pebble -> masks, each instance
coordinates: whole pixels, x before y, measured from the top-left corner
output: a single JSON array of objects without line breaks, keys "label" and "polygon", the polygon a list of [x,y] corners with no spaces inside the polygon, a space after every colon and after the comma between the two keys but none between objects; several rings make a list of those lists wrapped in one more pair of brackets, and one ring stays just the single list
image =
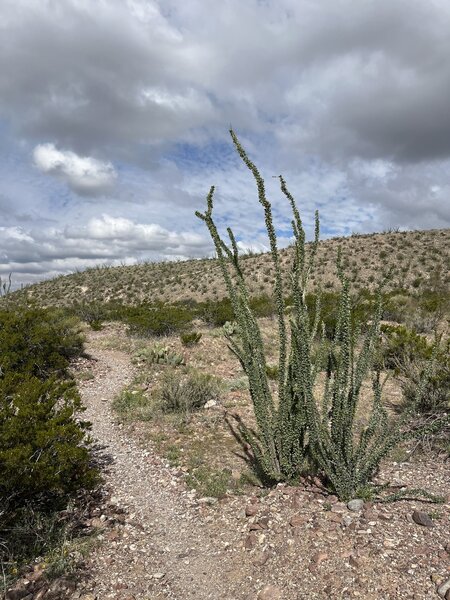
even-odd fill
[{"label": "pebble", "polygon": [[260,591],[257,597],[258,600],[282,600],[282,590],[277,586],[271,585],[267,585]]},{"label": "pebble", "polygon": [[422,526],[430,528],[435,526],[432,520],[427,513],[421,511],[415,510],[412,514],[412,518],[415,523]]},{"label": "pebble", "polygon": [[450,579],[449,579],[443,583],[437,588],[437,592],[440,597],[445,599],[446,600],[447,600],[447,594],[450,590]]},{"label": "pebble", "polygon": [[363,509],[364,505],[364,501],[361,499],[352,499],[347,503],[347,507],[350,511],[357,512],[361,511]]}]

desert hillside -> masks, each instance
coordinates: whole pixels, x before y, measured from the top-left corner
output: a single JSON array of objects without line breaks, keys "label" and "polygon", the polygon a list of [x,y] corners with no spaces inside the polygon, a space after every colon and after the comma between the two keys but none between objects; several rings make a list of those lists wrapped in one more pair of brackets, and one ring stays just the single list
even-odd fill
[{"label": "desert hillside", "polygon": [[[337,249],[341,249],[347,274],[355,291],[374,287],[378,281],[381,273],[392,269],[391,289],[404,288],[417,292],[423,289],[446,289],[450,283],[449,266],[450,229],[402,232],[389,232],[336,238],[320,242],[317,259],[317,266],[311,278],[312,291],[320,287],[331,292],[337,283],[336,274]],[[21,293],[45,305],[67,306],[77,302],[92,303],[113,301],[125,304],[138,304],[142,302],[193,300],[220,299],[226,294],[217,261],[212,259],[177,262],[146,263],[132,266],[110,267],[99,267],[63,276],[25,288]],[[270,254],[249,254],[243,264],[248,280],[251,294],[256,296],[271,291],[274,278],[274,272]],[[292,258],[292,250],[288,248],[281,251],[284,274],[288,273]]]}]

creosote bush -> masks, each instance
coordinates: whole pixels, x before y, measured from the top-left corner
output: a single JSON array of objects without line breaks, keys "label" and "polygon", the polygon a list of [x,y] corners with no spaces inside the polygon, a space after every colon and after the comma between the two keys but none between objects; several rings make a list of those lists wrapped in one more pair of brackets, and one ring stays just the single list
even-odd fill
[{"label": "creosote bush", "polygon": [[[78,321],[67,317],[60,311],[15,306],[11,303],[0,312],[0,561],[5,581],[11,578],[17,566],[32,556],[32,548],[47,549],[55,542],[40,539],[46,529],[39,524],[56,522],[58,511],[66,507],[70,498],[85,488],[92,488],[98,481],[98,472],[91,466],[89,423],[80,419],[83,409],[75,383],[68,373],[69,361],[83,353],[83,340],[79,332]],[[51,529],[57,539],[56,529],[62,532],[63,526],[59,525]]]},{"label": "creosote bush", "polygon": [[[383,458],[400,442],[416,435],[426,427],[441,427],[445,418],[417,429],[409,426],[409,416],[423,396],[432,366],[428,364],[410,407],[396,420],[390,422],[382,401],[382,385],[379,372],[373,369],[378,344],[382,311],[382,294],[386,279],[380,283],[365,327],[361,345],[356,344],[362,331],[360,320],[356,319],[349,283],[343,272],[340,255],[337,262],[337,272],[341,290],[336,302],[336,319],[331,331],[327,331],[322,317],[321,296],[317,295],[313,309],[307,300],[308,281],[314,270],[319,238],[319,218],[316,212],[315,238],[306,254],[304,231],[299,211],[283,177],[279,177],[281,190],[292,208],[292,228],[294,236],[293,259],[289,281],[289,295],[285,291],[271,206],[266,197],[264,180],[231,129],[230,133],[237,152],[254,177],[260,203],[263,207],[274,273],[273,300],[278,327],[278,372],[277,393],[273,394],[269,383],[264,345],[255,312],[252,308],[236,239],[231,229],[227,229],[229,245],[222,238],[213,219],[214,186],[208,191],[206,212],[195,214],[205,222],[213,241],[239,333],[237,337],[228,336],[229,347],[239,360],[248,378],[257,429],[251,428],[241,421],[237,422],[238,434],[251,448],[257,470],[267,482],[293,481],[306,470],[320,474],[328,488],[345,501],[366,491]],[[358,428],[356,418],[363,382],[368,378],[372,378],[372,405],[365,427]],[[325,385],[319,398],[316,382],[322,364],[327,365]],[[291,297],[291,308],[287,317],[284,297]]]},{"label": "creosote bush", "polygon": [[23,307],[19,309],[0,310],[0,374],[13,373],[20,373],[44,379],[51,375],[66,376],[69,361],[83,354],[83,337],[80,332],[77,319],[68,317],[61,311],[54,309],[31,308]]},{"label": "creosote bush", "polygon": [[42,498],[46,501],[70,494],[84,487],[91,487],[96,481],[95,472],[90,468],[89,452],[85,442],[86,433],[89,429],[89,423],[76,419],[83,409],[74,381],[61,381],[51,378],[44,381],[32,376],[19,377],[12,375],[8,375],[0,380],[0,497],[15,505],[19,505],[32,499]]}]

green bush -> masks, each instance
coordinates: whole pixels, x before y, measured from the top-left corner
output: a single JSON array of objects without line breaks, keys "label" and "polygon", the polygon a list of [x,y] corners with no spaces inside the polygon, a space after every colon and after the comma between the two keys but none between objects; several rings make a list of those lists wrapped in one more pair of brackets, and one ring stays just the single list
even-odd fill
[{"label": "green bush", "polygon": [[20,376],[9,374],[0,380],[0,496],[3,500],[7,498],[16,505],[32,499],[61,497],[70,494],[83,487],[91,487],[96,481],[95,471],[90,467],[89,442],[87,435],[89,424],[77,419],[82,407],[74,381],[61,382],[53,378],[43,381],[30,374]]},{"label": "green bush", "polygon": [[273,299],[268,296],[269,295],[264,294],[264,295],[253,297],[250,300],[249,304],[256,317],[269,317],[275,314],[276,309],[274,303]]},{"label": "green bush", "polygon": [[[444,413],[450,413],[450,341],[447,339],[447,343],[440,348],[434,359],[434,365],[426,383],[424,394],[418,403],[414,405],[415,412],[419,415],[427,415],[434,416]],[[399,377],[401,382],[403,394],[403,400],[402,409],[408,409],[414,401],[416,390],[423,380],[425,371],[427,367],[427,361],[422,357],[409,357],[402,362],[399,371]]]},{"label": "green bush", "polygon": [[97,471],[90,463],[89,424],[79,418],[83,408],[73,380],[68,377],[69,361],[83,353],[83,340],[78,327],[78,319],[68,318],[61,311],[10,305],[8,309],[0,311],[0,554],[5,582],[13,579],[16,567],[38,555],[55,550],[66,530],[57,513],[65,508],[69,499],[81,489],[93,487],[99,479]]},{"label": "green bush", "polygon": [[27,308],[21,308],[17,310],[0,310],[0,376],[15,373],[34,376],[43,380],[53,375],[66,376],[70,360],[81,355],[83,351],[83,337],[79,331],[77,319],[68,317],[61,311],[53,309]]},{"label": "green bush", "polygon": [[210,301],[201,304],[198,309],[199,315],[207,324],[217,327],[223,326],[227,322],[231,322],[235,319],[230,299],[226,298],[216,302]]},{"label": "green bush", "polygon": [[382,324],[380,328],[383,340],[381,348],[381,354],[383,363],[385,368],[397,370],[401,369],[402,365],[415,360],[419,360],[430,359],[432,354],[432,346],[428,344],[424,337],[409,329],[402,325],[395,326]]},{"label": "green bush", "polygon": [[160,406],[163,412],[176,413],[180,413],[186,416],[192,412],[203,408],[207,402],[213,400],[217,401],[220,396],[221,389],[218,380],[211,375],[195,372],[185,375],[172,371],[168,371],[164,376],[157,391],[156,396]]},{"label": "green bush", "polygon": [[192,332],[188,332],[181,334],[180,339],[183,345],[186,346],[191,346],[195,345],[199,343],[203,335],[199,332],[193,331]]},{"label": "green bush", "polygon": [[72,309],[72,312],[83,321],[89,324],[93,330],[97,331],[102,329],[102,322],[108,319],[108,309],[107,305],[94,302],[90,303],[75,304]]},{"label": "green bush", "polygon": [[194,317],[194,314],[186,307],[175,305],[164,305],[154,305],[134,307],[129,307],[122,312],[123,319],[128,325],[130,334],[145,337],[167,335],[184,330]]},{"label": "green bush", "polygon": [[266,365],[265,371],[268,378],[268,379],[273,380],[277,380],[279,376],[279,370],[278,365]]}]

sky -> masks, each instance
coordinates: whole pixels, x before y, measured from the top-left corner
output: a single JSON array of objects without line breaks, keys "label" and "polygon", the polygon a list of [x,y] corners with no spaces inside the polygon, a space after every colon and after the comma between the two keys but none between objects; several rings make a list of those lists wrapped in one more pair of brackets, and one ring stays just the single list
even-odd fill
[{"label": "sky", "polygon": [[235,153],[228,133],[231,126],[265,178],[281,246],[290,243],[290,208],[274,177],[282,173],[299,205],[309,237],[312,232],[315,208],[320,210],[322,238],[395,229],[425,229],[450,227],[450,2],[440,0],[182,0],[0,0],[0,277],[11,273],[16,287],[99,264],[131,264],[148,260],[178,260],[212,255],[212,244],[204,225],[193,213],[204,208],[209,186],[216,185],[215,212],[221,231],[231,224],[242,249],[266,250],[263,216],[251,175]]}]

